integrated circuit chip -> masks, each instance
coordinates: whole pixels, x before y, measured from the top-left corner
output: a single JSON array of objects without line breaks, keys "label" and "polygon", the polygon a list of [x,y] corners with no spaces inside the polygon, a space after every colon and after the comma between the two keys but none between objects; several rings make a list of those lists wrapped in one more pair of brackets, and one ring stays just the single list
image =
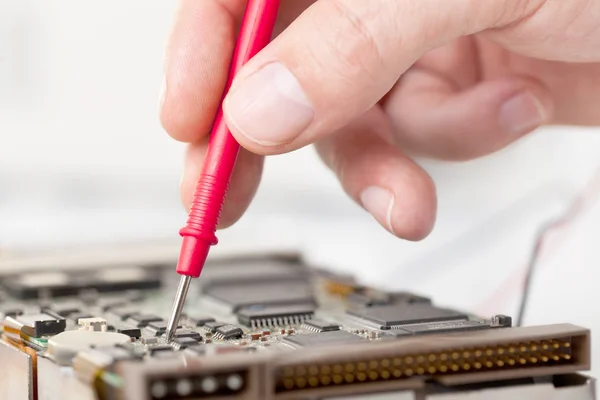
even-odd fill
[{"label": "integrated circuit chip", "polygon": [[458,332],[471,331],[476,330],[491,329],[490,325],[482,322],[465,320],[455,320],[457,321],[435,322],[402,326],[401,330],[417,335],[428,334],[434,334]]},{"label": "integrated circuit chip", "polygon": [[16,319],[22,326],[21,331],[26,334],[33,337],[39,337],[59,334],[65,330],[66,326],[66,320],[59,316],[48,313],[42,313],[40,314],[26,314],[16,317]]},{"label": "integrated circuit chip", "polygon": [[226,324],[216,329],[215,339],[230,339],[239,338],[243,335],[243,331],[240,327],[230,324]]},{"label": "integrated circuit chip", "polygon": [[288,336],[283,339],[283,342],[290,344],[296,347],[305,347],[328,346],[345,344],[359,342],[367,340],[359,336],[346,331],[339,330],[337,331],[324,332],[302,335],[298,335]]},{"label": "integrated circuit chip", "polygon": [[314,315],[314,305],[310,304],[303,304],[299,305],[277,306],[257,306],[249,307],[239,310],[237,314],[239,322],[244,325],[254,327],[262,327],[283,326],[287,325],[300,324]]},{"label": "integrated circuit chip", "polygon": [[374,325],[381,329],[391,329],[400,326],[405,325],[456,320],[467,320],[468,316],[466,314],[453,310],[435,307],[426,303],[417,303],[413,304],[405,303],[391,305],[379,306],[350,310],[347,313],[369,324]]},{"label": "integrated circuit chip", "polygon": [[311,319],[303,323],[303,328],[317,332],[324,332],[335,331],[340,330],[340,326],[338,324],[330,323],[326,321],[319,319]]},{"label": "integrated circuit chip", "polygon": [[248,307],[256,305],[268,306],[273,305],[306,304],[314,304],[315,302],[311,288],[307,282],[299,281],[288,281],[275,284],[271,283],[262,283],[258,284],[218,286],[207,290],[207,296],[217,300],[230,306],[234,312],[243,307]]}]

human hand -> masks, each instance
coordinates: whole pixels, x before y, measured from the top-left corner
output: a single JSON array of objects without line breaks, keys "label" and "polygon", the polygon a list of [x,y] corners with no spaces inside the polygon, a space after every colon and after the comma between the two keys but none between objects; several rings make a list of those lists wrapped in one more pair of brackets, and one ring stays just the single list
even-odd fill
[{"label": "human hand", "polygon": [[[600,30],[600,2],[589,0],[458,0],[454,1],[434,0],[282,0],[278,21],[277,38],[240,71],[224,103],[225,119],[242,147],[221,217],[220,228],[233,224],[247,208],[259,184],[264,155],[283,154],[313,143],[326,164],[336,173],[345,191],[375,217],[382,226],[397,236],[411,240],[423,239],[433,228],[436,211],[435,187],[427,174],[408,157],[418,155],[448,160],[468,160],[499,150],[544,124],[600,125]],[[161,122],[172,138],[190,143],[182,183],[182,201],[189,207],[202,165],[210,128],[220,101],[246,0],[183,0],[180,7],[168,47],[165,69],[166,82],[161,111]]]}]

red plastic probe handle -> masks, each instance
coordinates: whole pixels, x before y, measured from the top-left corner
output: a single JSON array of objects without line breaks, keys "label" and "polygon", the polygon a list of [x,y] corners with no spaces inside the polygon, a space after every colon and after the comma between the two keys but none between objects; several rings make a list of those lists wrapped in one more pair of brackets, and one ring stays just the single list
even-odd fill
[{"label": "red plastic probe handle", "polygon": [[[179,274],[195,277],[199,276],[208,255],[210,247],[218,242],[215,234],[223,204],[240,146],[231,134],[226,125],[223,116],[222,108],[220,108],[215,120],[211,134],[202,174],[199,179],[186,226],[179,231],[183,239],[177,270]],[[247,6],[238,41],[231,65],[224,95],[228,92],[234,77],[244,64],[268,44],[271,38],[279,6],[279,0],[248,0]]]}]

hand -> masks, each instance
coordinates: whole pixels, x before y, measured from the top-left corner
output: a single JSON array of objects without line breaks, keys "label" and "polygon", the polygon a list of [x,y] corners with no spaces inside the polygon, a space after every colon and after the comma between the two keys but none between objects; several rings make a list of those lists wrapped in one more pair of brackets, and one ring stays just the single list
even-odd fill
[{"label": "hand", "polygon": [[[467,160],[499,150],[543,124],[600,125],[600,63],[600,6],[600,2],[591,0],[452,0],[282,0],[276,39],[246,65],[236,79],[224,105],[226,121],[242,147],[221,218],[221,228],[234,223],[247,208],[259,184],[264,155],[282,154],[315,143],[324,162],[336,173],[345,191],[374,216],[381,225],[399,237],[415,241],[424,238],[433,228],[436,210],[435,188],[429,176],[408,157],[413,154],[449,160]],[[162,125],[174,139],[190,143],[182,186],[182,200],[189,207],[206,148],[207,136],[221,97],[238,26],[244,12],[245,0],[185,0],[181,4],[166,56],[166,85],[161,112]]]}]

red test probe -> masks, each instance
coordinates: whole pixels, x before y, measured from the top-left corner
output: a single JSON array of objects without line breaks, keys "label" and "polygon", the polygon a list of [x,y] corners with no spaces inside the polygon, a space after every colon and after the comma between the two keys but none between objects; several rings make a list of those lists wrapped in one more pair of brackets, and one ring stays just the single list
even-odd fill
[{"label": "red test probe", "polygon": [[[238,154],[240,146],[231,134],[225,123],[221,106],[216,117],[210,136],[208,148],[201,175],[198,182],[186,226],[179,231],[183,239],[176,272],[182,275],[174,302],[172,313],[167,326],[166,337],[168,341],[172,340],[179,321],[191,279],[199,277],[209,252],[210,247],[217,244],[216,230],[226,193]],[[234,77],[244,64],[268,44],[271,38],[279,6],[280,0],[248,0],[236,48],[233,57],[223,99],[230,88]]]}]

